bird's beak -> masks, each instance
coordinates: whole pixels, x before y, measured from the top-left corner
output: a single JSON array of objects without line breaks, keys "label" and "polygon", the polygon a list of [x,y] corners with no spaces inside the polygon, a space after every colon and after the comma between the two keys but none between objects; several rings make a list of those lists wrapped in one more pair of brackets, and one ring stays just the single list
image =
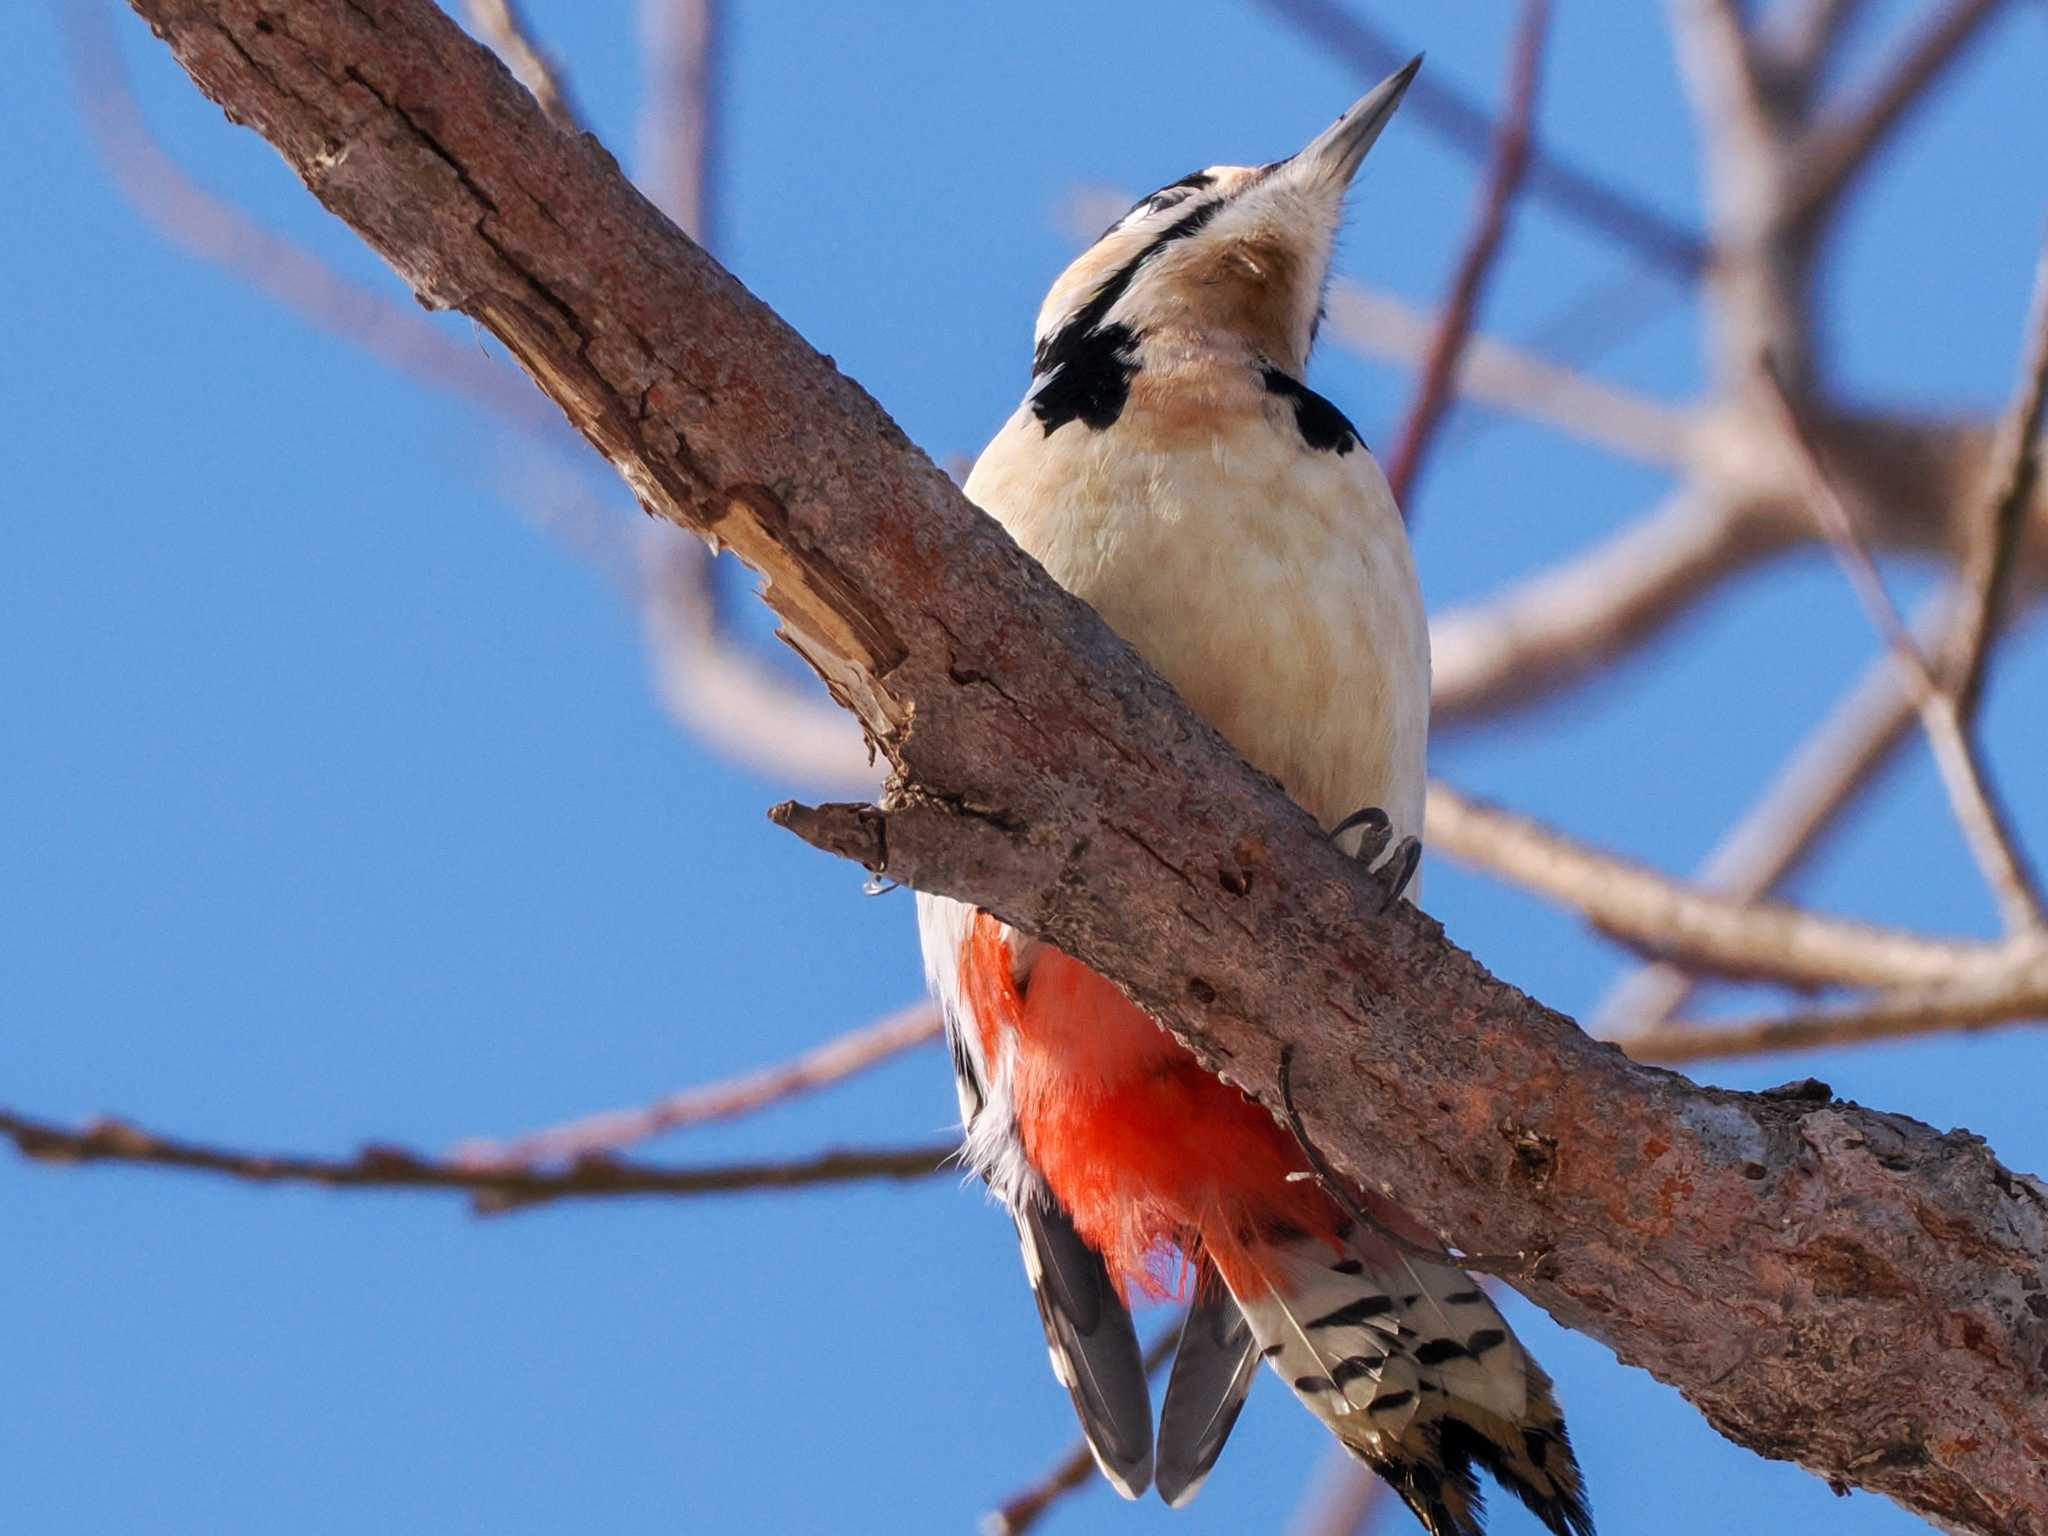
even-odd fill
[{"label": "bird's beak", "polygon": [[1314,183],[1339,190],[1348,184],[1392,115],[1423,62],[1419,55],[1360,99],[1335,122],[1293,158],[1295,174]]}]

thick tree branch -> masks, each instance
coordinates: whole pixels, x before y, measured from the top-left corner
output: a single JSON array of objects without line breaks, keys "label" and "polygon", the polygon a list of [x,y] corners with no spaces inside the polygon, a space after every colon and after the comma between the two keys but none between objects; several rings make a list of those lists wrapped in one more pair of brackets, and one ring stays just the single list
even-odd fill
[{"label": "thick tree branch", "polygon": [[1269,781],[1248,767],[1087,609],[1057,588],[908,443],[877,407],[660,217],[592,141],[559,133],[493,58],[426,0],[133,0],[200,85],[271,140],[321,200],[382,252],[428,302],[461,308],[494,331],[653,511],[722,541],[760,571],[788,633],[895,765],[886,807],[810,818],[814,833],[905,881],[988,907],[1113,976],[1208,1061],[1271,1105],[1284,1043],[1309,1131],[1344,1172],[1409,1204],[1464,1250],[1544,1252],[1519,1286],[1541,1305],[1685,1390],[1725,1434],[1966,1528],[2048,1533],[2048,1499],[2035,1469],[2048,1444],[2048,1191],[2003,1169],[1978,1140],[1813,1096],[1722,1093],[1635,1063],[1496,979],[1410,908],[1379,915],[1380,889]]}]

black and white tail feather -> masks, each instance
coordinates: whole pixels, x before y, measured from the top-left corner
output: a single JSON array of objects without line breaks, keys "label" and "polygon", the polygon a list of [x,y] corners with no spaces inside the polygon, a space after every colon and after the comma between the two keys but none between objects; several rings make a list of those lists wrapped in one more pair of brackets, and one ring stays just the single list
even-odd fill
[{"label": "black and white tail feather", "polygon": [[[1342,1257],[1312,1238],[1272,1250],[1271,1290],[1242,1308],[1259,1353],[1352,1453],[1379,1473],[1408,1504],[1432,1536],[1483,1536],[1483,1505],[1473,1467],[1485,1469],[1558,1536],[1593,1536],[1592,1519],[1578,1468],[1547,1376],[1527,1354],[1473,1278],[1454,1267],[1414,1260],[1376,1234],[1353,1229]],[[1177,1452],[1162,1432],[1159,1453],[1162,1469]]]}]

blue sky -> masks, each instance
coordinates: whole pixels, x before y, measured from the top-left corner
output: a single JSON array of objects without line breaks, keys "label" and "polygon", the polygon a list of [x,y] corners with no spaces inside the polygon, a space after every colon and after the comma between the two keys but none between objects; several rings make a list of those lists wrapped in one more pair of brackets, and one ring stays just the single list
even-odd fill
[{"label": "blue sky", "polygon": [[[279,311],[147,231],[104,179],[82,133],[54,5],[0,6],[0,141],[13,364],[2,373],[9,548],[0,582],[0,1103],[66,1118],[114,1110],[164,1129],[241,1144],[343,1152],[367,1137],[438,1147],[612,1105],[775,1058],[906,1002],[918,987],[910,908],[767,825],[762,808],[805,787],[711,760],[665,721],[618,587],[546,523],[577,498],[628,501],[580,446],[538,447]],[[954,1183],[692,1203],[565,1207],[483,1222],[446,1197],[272,1191],[145,1173],[0,1164],[0,1480],[11,1524],[44,1532],[959,1530],[1071,1440],[1005,1220]],[[1056,209],[1077,182],[1144,190],[1202,164],[1282,155],[1343,109],[1362,84],[1237,0],[1154,7],[782,4],[732,6],[720,255],[940,457],[973,453],[1024,387],[1031,312],[1070,249]],[[1785,562],[1597,685],[1537,713],[1440,742],[1439,773],[1655,863],[1689,868],[1873,649],[1840,577],[1818,556]],[[2014,6],[1914,126],[1843,230],[1827,296],[1834,377],[1878,403],[1989,408],[2005,395],[2041,221],[2043,16]],[[1514,1319],[1560,1382],[1605,1530],[1910,1532],[1919,1521],[1726,1445],[1672,1392],[1518,1304]],[[1475,597],[1624,523],[1657,494],[1657,477],[1522,425],[1463,419],[1442,447],[1420,508],[1418,555],[1433,606]],[[1693,148],[1657,6],[1562,6],[1546,79],[1545,136],[1677,216],[1697,214]],[[1754,1087],[1814,1072],[1846,1096],[1981,1133],[2017,1168],[2048,1167],[2039,1035],[2021,1031],[1721,1068],[1717,1080]],[[1995,927],[1923,755],[1915,751],[1798,894],[1825,907],[1957,933]],[[116,19],[148,120],[198,178],[351,275],[404,295],[253,136],[227,126],[125,12]],[[1418,299],[1438,293],[1474,196],[1471,167],[1398,121],[1368,166],[1344,248],[1344,270]],[[1072,1533],[1271,1529],[1323,1452],[1319,1430],[1263,1382],[1216,1477],[1183,1515],[1090,1492],[1056,1517]],[[660,1148],[688,1161],[930,1137],[953,1116],[946,1068],[927,1053],[824,1098]],[[1493,968],[1566,1010],[1597,999],[1620,961],[1561,914],[1439,863],[1429,906]],[[638,105],[635,32],[624,0],[529,0],[598,132],[627,151]],[[2022,827],[2047,849],[2047,646],[2036,631],[2002,654],[1988,708],[1989,742]],[[1527,336],[1622,259],[1541,211],[1519,220],[1488,321]],[[1495,1],[1392,18],[1437,72],[1492,97],[1511,8]],[[1675,302],[1601,364],[1609,378],[1673,399],[1698,386],[1697,311]],[[1330,353],[1314,380],[1383,444],[1406,396],[1400,375]],[[1532,1528],[1502,1502],[1497,1531]]]}]

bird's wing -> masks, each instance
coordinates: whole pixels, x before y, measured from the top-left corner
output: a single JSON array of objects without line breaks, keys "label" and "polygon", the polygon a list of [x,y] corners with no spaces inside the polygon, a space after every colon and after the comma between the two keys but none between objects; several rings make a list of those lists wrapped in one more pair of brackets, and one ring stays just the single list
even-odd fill
[{"label": "bird's wing", "polygon": [[956,901],[920,895],[918,905],[928,980],[942,1004],[962,1113],[966,1159],[1012,1214],[1046,1336],[1054,1375],[1067,1387],[1091,1450],[1106,1478],[1126,1497],[1137,1498],[1150,1483],[1153,1466],[1152,1420],[1147,1375],[1130,1314],[1099,1253],[1080,1237],[1023,1148],[1009,1089],[1004,1031],[1010,1028],[1037,948],[1032,942]]},{"label": "bird's wing", "polygon": [[1233,1429],[1258,1364],[1258,1342],[1236,1301],[1218,1285],[1201,1285],[1185,1319],[1161,1411],[1158,1435],[1156,1485],[1160,1496],[1172,1507],[1181,1507],[1199,1490]]},{"label": "bird's wing", "polygon": [[1053,1372],[1069,1390],[1091,1452],[1104,1475],[1126,1499],[1141,1496],[1153,1474],[1153,1438],[1147,1374],[1129,1310],[1111,1282],[1102,1257],[1082,1240],[1057,1204],[1049,1200],[1014,1210],[1025,1264],[1045,1329]]}]

